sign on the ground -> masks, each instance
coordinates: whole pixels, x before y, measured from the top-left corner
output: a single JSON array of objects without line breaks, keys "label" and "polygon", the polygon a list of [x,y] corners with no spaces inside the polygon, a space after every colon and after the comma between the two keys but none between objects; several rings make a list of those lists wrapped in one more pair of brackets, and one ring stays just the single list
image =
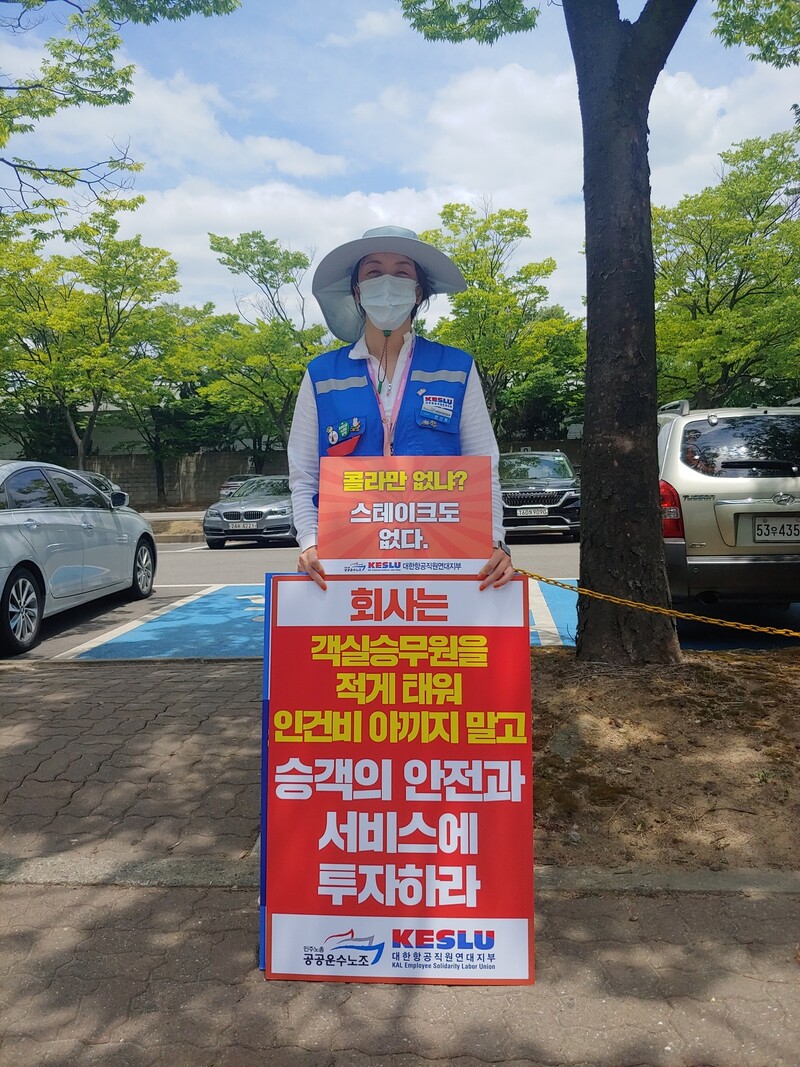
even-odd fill
[{"label": "sign on the ground", "polygon": [[481,592],[475,577],[388,578],[368,575],[331,577],[325,592],[304,576],[269,576],[267,590],[268,649],[265,664],[261,963],[267,977],[323,980],[495,984],[531,983],[533,978],[532,753],[527,582],[520,577],[502,589]]}]

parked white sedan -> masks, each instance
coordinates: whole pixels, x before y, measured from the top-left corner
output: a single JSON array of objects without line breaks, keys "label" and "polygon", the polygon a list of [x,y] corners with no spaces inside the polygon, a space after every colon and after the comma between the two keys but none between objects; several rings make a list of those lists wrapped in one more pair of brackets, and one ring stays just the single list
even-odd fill
[{"label": "parked white sedan", "polygon": [[127,591],[131,599],[144,599],[152,594],[156,565],[156,548],[152,528],[144,518],[127,506],[127,494],[113,492],[109,498],[79,474],[49,463],[0,460],[0,649],[13,655],[27,651],[37,643],[43,618],[115,592]]}]

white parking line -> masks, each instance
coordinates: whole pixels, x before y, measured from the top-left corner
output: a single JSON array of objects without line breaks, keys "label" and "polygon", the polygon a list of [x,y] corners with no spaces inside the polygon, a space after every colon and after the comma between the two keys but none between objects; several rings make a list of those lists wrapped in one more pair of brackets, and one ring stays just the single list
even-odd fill
[{"label": "white parking line", "polygon": [[193,544],[188,547],[173,548],[159,547],[158,551],[159,555],[176,554],[206,550],[206,544]]},{"label": "white parking line", "polygon": [[164,584],[157,582],[155,586],[155,592],[167,589],[198,588],[208,588],[207,583],[191,582]]},{"label": "white parking line", "polygon": [[202,587],[199,591],[162,607],[140,618],[121,625],[114,629],[103,633],[78,646],[52,657],[53,660],[68,660],[75,659],[84,652],[110,641],[143,625],[179,607],[199,599],[208,594],[225,588],[225,585],[210,585]]},{"label": "white parking line", "polygon": [[554,619],[547,605],[538,582],[532,579],[528,579],[529,597],[529,607],[533,614],[534,624],[530,629],[538,634],[541,645],[556,645],[561,646],[563,643]]},{"label": "white parking line", "polygon": [[[166,589],[197,588],[208,589],[217,589],[243,587],[247,588],[255,586],[260,589],[264,587],[264,582],[251,581],[249,582],[228,582],[215,586],[209,586],[204,583],[195,583],[157,584],[155,588],[156,592]],[[291,574],[293,574],[297,572],[285,572]]]}]

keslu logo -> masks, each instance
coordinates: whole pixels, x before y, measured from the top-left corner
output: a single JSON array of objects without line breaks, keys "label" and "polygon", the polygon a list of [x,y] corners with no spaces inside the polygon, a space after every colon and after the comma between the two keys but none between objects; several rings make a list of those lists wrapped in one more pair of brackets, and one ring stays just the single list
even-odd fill
[{"label": "keslu logo", "polygon": [[406,948],[413,949],[426,948],[488,951],[495,946],[495,932],[491,930],[446,929],[420,928],[401,929],[395,928],[392,933],[393,948]]}]

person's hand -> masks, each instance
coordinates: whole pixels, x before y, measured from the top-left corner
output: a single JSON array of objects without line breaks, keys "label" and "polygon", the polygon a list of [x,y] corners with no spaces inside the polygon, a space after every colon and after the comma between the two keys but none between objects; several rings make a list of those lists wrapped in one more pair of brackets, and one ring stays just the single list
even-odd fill
[{"label": "person's hand", "polygon": [[511,581],[515,574],[515,570],[508,552],[504,548],[496,547],[490,559],[479,572],[477,577],[481,580],[480,591],[490,587],[499,588]]},{"label": "person's hand", "polygon": [[325,579],[325,572],[317,552],[317,546],[314,544],[300,554],[298,562],[298,572],[304,573],[308,574],[321,589],[326,590],[327,586]]}]

